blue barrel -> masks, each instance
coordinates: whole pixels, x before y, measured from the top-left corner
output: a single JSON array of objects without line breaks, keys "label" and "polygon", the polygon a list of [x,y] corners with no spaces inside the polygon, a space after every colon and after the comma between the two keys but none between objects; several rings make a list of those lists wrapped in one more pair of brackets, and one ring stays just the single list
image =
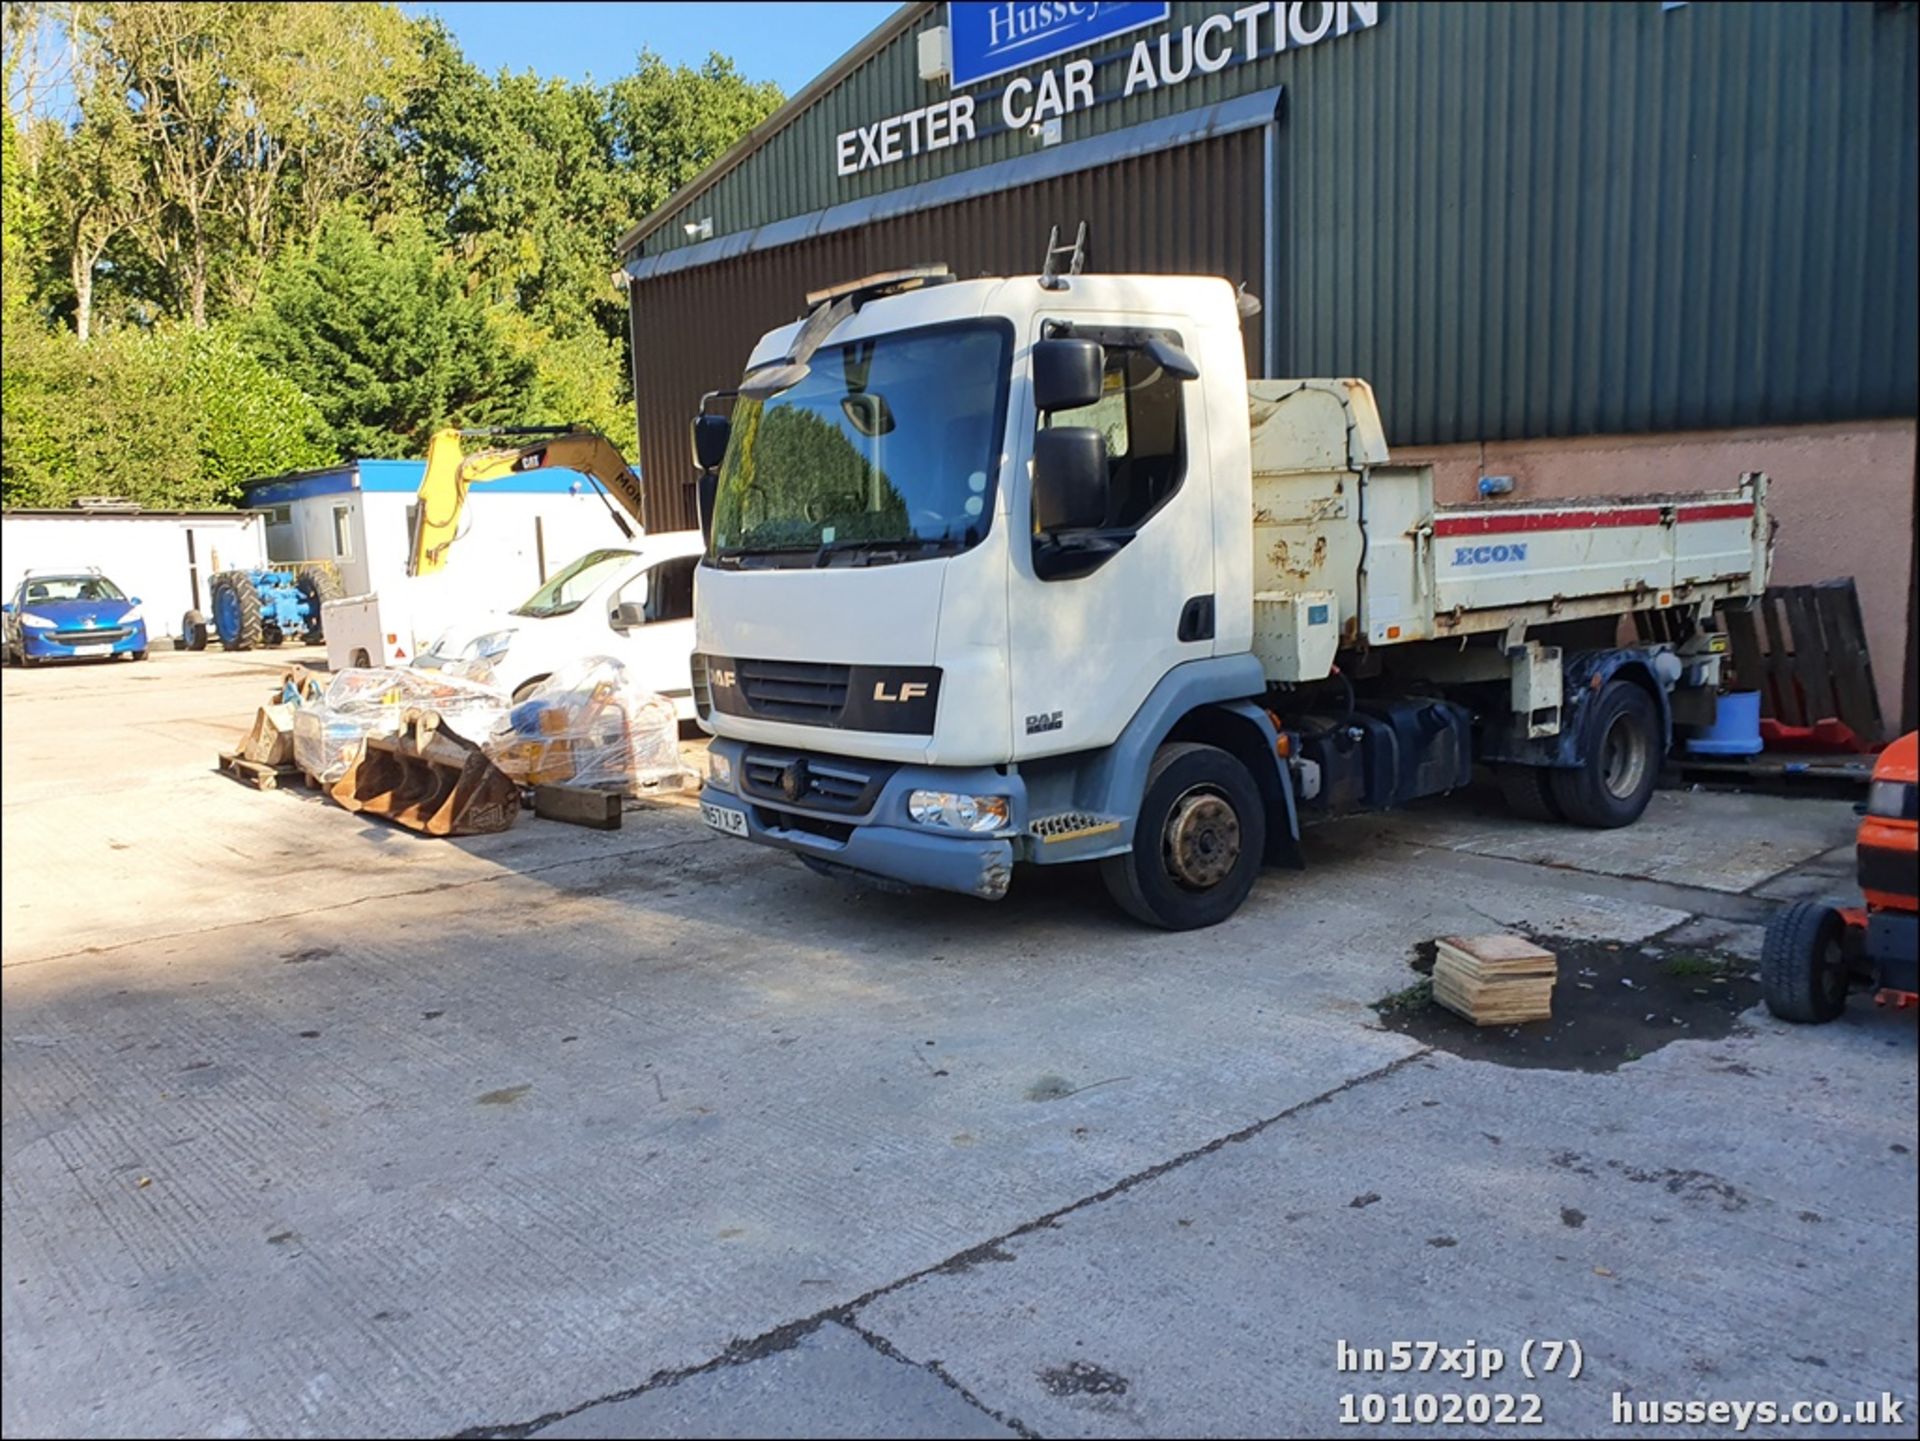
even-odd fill
[{"label": "blue barrel", "polygon": [[1718,696],[1715,723],[1687,740],[1688,753],[1708,755],[1749,755],[1761,752],[1763,745],[1760,730],[1760,693],[1756,691],[1725,692]]}]

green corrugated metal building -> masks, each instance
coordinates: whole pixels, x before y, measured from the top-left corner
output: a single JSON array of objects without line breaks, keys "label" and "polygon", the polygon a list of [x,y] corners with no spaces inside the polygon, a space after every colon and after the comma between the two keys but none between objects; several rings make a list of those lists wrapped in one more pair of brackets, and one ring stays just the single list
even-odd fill
[{"label": "green corrugated metal building", "polygon": [[[1374,381],[1395,446],[1512,470],[1521,493],[1597,485],[1594,438],[1621,438],[1623,476],[1687,463],[1767,470],[1767,447],[1846,436],[1866,494],[1894,497],[1910,538],[1920,342],[1920,15],[1912,3],[1362,3],[1352,0],[1081,6],[1005,0],[981,5],[909,4],[621,242],[632,313],[641,454],[657,525],[694,522],[684,427],[704,391],[731,385],[758,334],[798,315],[806,289],[901,264],[942,259],[961,274],[1036,272],[1050,229],[1088,223],[1090,269],[1226,273],[1266,303],[1248,361],[1266,375],[1360,374]],[[1891,591],[1865,599],[1897,641],[1910,635],[1914,577],[1909,554]],[[998,48],[1031,62],[1008,71],[981,52]],[[969,66],[1002,72],[962,85]]]}]

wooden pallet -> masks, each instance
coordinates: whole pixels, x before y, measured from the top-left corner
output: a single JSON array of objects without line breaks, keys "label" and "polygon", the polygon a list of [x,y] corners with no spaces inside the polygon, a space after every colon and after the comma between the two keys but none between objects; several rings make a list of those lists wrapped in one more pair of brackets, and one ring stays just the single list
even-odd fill
[{"label": "wooden pallet", "polygon": [[221,752],[218,757],[218,770],[258,790],[276,790],[284,783],[294,783],[303,775],[295,764],[267,764],[248,759],[236,752]]},{"label": "wooden pallet", "polygon": [[1723,609],[1732,652],[1731,688],[1760,691],[1763,714],[1789,726],[1808,727],[1831,717],[1844,723],[1864,745],[1877,745],[1888,739],[1871,666],[1855,582],[1849,578],[1808,585],[1771,587],[1748,607]]}]

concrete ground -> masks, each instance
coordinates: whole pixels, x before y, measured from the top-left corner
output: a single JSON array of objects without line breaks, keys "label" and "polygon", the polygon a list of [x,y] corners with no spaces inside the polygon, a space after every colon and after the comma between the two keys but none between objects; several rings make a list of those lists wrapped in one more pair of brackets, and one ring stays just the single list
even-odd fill
[{"label": "concrete ground", "polygon": [[[1913,1435],[1916,1400],[1916,1046],[1913,1020],[1859,1003],[1832,1027],[1791,1029],[1744,1005],[1761,923],[1782,897],[1850,888],[1846,802],[1663,791],[1639,827],[1601,834],[1521,824],[1470,797],[1316,830],[1312,871],[1268,874],[1232,922],[1193,936],[1151,934],[1117,917],[1088,875],[1022,875],[1006,903],[853,891],[703,828],[685,806],[630,810],[617,834],[532,819],[497,837],[429,842],[293,792],[256,794],[211,770],[289,658],[210,654],[4,676],[4,1390],[5,1434],[1080,1435],[1325,1434],[1369,1394],[1517,1396],[1550,1435],[1609,1431],[1614,1401],[1901,1401],[1895,1435]],[[1435,936],[1513,927],[1575,946],[1557,1011],[1681,982],[1718,1025],[1655,1011],[1611,1058],[1463,1059],[1461,1027],[1386,1024],[1371,1003],[1410,986],[1413,947]],[[1504,1354],[1494,1375],[1343,1373],[1338,1351],[1403,1341]],[[1359,1435],[1508,1429],[1370,1424]],[[1789,1434],[1858,1434],[1843,1422]]]}]

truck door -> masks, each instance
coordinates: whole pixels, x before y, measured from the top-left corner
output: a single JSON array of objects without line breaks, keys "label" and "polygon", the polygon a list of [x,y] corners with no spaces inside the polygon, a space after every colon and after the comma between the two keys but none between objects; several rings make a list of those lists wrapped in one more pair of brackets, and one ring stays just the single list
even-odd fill
[{"label": "truck door", "polygon": [[[1093,748],[1113,741],[1160,678],[1183,660],[1210,656],[1214,650],[1212,501],[1201,381],[1183,381],[1163,369],[1140,344],[1145,332],[1075,315],[1071,335],[1100,341],[1106,348],[1102,398],[1092,406],[1043,418],[1026,409],[1026,426],[1092,426],[1105,434],[1108,460],[1106,525],[1097,533],[1116,543],[1110,553],[1084,572],[1043,578],[1035,570],[1035,525],[1029,474],[1011,497],[1009,627],[1014,755],[1022,759]],[[1179,347],[1187,344],[1176,329],[1151,331]],[[1054,322],[1041,318],[1033,339],[1041,339]]]}]

